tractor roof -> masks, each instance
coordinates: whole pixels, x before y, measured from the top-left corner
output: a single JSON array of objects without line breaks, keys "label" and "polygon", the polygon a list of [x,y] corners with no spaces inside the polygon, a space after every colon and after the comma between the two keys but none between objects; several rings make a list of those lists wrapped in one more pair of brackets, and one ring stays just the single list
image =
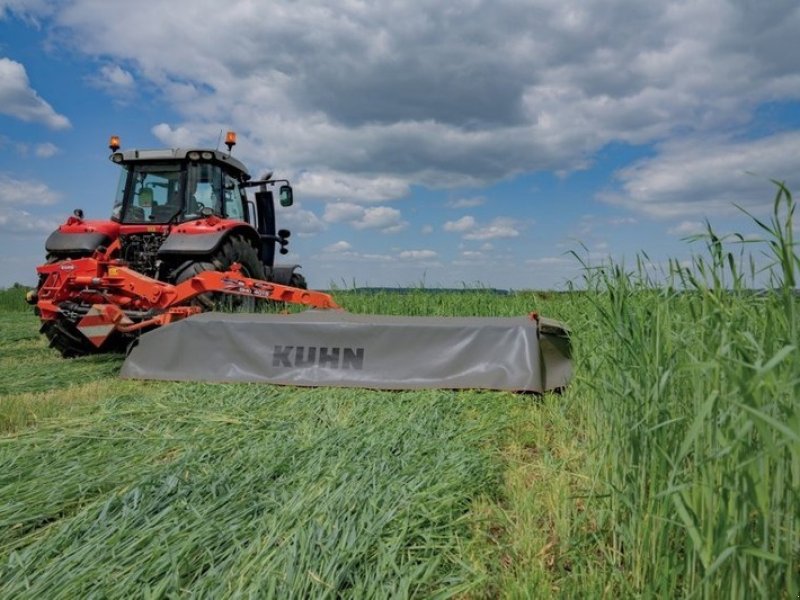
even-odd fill
[{"label": "tractor roof", "polygon": [[201,156],[200,160],[207,162],[218,162],[242,174],[244,179],[250,178],[247,168],[243,163],[229,154],[216,150],[191,148],[191,149],[176,148],[174,149],[145,149],[141,150],[133,149],[115,152],[110,157],[112,161],[116,163],[151,162],[193,159],[188,155],[195,152]]}]

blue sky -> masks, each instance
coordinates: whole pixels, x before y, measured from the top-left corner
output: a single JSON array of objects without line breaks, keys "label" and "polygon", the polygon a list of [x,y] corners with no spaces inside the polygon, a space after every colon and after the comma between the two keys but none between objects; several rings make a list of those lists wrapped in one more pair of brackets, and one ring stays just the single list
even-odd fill
[{"label": "blue sky", "polygon": [[800,188],[800,9],[794,0],[758,4],[721,0],[645,3],[635,0],[560,1],[476,0],[449,7],[439,2],[212,2],[207,0],[127,3],[86,0],[55,2],[0,0],[0,286],[33,282],[47,234],[77,206],[93,219],[109,216],[117,175],[106,148],[109,134],[121,135],[123,147],[215,146],[220,130],[236,129],[240,142],[233,152],[257,175],[268,169],[294,181],[296,206],[279,212],[280,223],[294,231],[288,260],[301,263],[311,285],[484,285],[508,288],[559,288],[579,274],[578,263],[565,253],[583,246],[591,261],[630,260],[643,249],[658,268],[671,256],[685,261],[696,248],[683,241],[709,219],[719,231],[752,234],[754,229],[732,204],[765,215],[774,194],[770,177]]}]

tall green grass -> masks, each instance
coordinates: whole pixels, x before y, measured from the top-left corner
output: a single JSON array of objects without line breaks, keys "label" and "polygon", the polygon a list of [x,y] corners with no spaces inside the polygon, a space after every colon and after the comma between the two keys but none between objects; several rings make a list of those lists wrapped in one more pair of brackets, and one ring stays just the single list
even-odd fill
[{"label": "tall green grass", "polygon": [[[722,598],[797,598],[800,590],[800,366],[797,282],[800,260],[793,237],[795,204],[787,188],[779,187],[771,222],[760,222],[770,264],[760,274],[749,254],[732,247],[742,236],[723,239],[708,225],[706,254],[696,256],[688,267],[671,260],[665,282],[655,282],[643,258],[632,271],[617,263],[586,269],[586,283],[594,310],[576,329],[581,336],[604,341],[589,351],[584,345],[582,381],[592,390],[590,406],[596,423],[598,492],[608,494],[600,542],[610,581],[631,596]],[[751,290],[766,279],[770,287],[758,294]]]},{"label": "tall green grass", "polygon": [[6,311],[19,312],[31,309],[25,301],[25,297],[30,288],[16,284],[8,288],[0,289],[0,311]]}]

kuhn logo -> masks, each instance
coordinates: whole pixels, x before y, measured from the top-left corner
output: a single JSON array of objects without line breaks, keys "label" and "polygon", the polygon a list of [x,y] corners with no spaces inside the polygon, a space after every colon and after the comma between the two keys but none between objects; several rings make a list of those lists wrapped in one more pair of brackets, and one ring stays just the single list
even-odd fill
[{"label": "kuhn logo", "polygon": [[256,281],[250,284],[243,280],[230,278],[227,277],[222,280],[225,290],[238,294],[255,296],[259,297],[268,298],[275,287],[269,283]]},{"label": "kuhn logo", "polygon": [[287,346],[275,345],[273,349],[273,367],[310,367],[314,366],[337,369],[354,369],[359,370],[363,369],[365,348],[330,347],[319,347]]}]

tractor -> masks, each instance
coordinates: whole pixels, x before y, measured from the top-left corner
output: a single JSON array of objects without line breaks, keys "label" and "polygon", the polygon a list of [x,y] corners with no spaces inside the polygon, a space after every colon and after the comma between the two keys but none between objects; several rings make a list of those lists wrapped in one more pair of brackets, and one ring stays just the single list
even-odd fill
[{"label": "tractor", "polygon": [[[293,203],[293,191],[288,179],[272,179],[272,173],[253,181],[244,164],[230,154],[236,142],[235,132],[228,132],[225,142],[229,152],[207,149],[120,150],[119,136],[110,137],[110,160],[122,168],[110,220],[86,220],[80,208],[46,239],[46,264],[39,268],[39,286],[27,299],[36,306],[42,320],[42,332],[65,357],[80,356],[114,344],[105,338],[99,346],[78,325],[102,299],[120,309],[125,321],[135,326],[152,318],[164,305],[145,301],[144,286],[133,295],[124,296],[122,284],[105,281],[80,288],[77,284],[81,270],[97,275],[108,275],[108,269],[126,269],[156,282],[177,286],[209,271],[228,272],[233,269],[242,280],[269,283],[296,290],[306,289],[306,282],[295,265],[275,266],[276,245],[280,254],[286,254],[290,231],[276,228],[274,190],[277,185],[280,205],[289,208]],[[232,292],[211,287],[184,300],[196,312],[225,307],[250,309],[260,293]],[[117,347],[132,336],[115,335]],[[246,188],[259,187],[253,198],[247,197]],[[100,267],[89,260],[105,265],[102,273],[96,272]],[[151,288],[165,290],[152,282]]]}]

